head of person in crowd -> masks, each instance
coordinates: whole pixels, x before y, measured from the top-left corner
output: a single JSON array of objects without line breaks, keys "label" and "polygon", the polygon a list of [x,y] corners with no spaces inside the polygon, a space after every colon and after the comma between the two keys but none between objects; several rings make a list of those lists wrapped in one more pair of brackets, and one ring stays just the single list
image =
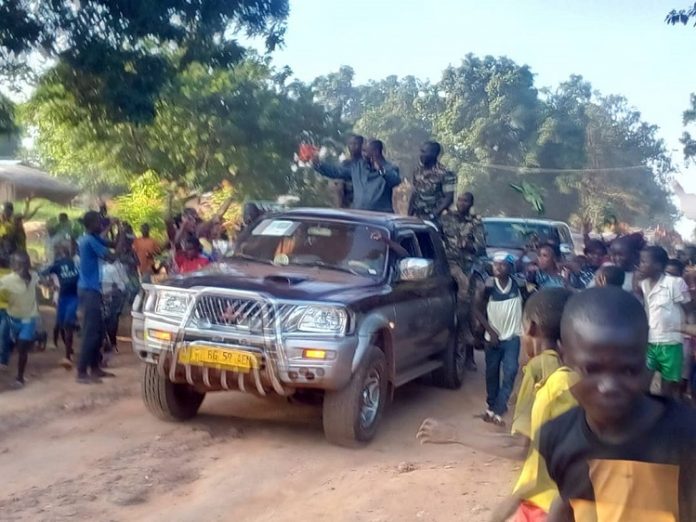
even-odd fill
[{"label": "head of person in crowd", "polygon": [[665,272],[669,275],[676,277],[683,277],[685,268],[684,263],[680,260],[675,258],[673,259],[669,259],[666,265]]},{"label": "head of person in crowd", "polygon": [[103,229],[102,221],[102,217],[100,213],[96,211],[89,211],[84,214],[82,219],[84,228],[88,234],[94,234],[98,235],[102,233]]},{"label": "head of person in crowd", "polygon": [[149,224],[150,223],[143,223],[140,228],[142,238],[149,238],[150,236],[151,228]]},{"label": "head of person in crowd", "polygon": [[538,248],[538,257],[537,262],[540,271],[547,273],[554,273],[558,271],[559,252],[555,245],[546,243],[542,245]]},{"label": "head of person in crowd", "polygon": [[621,268],[615,265],[606,264],[599,268],[596,273],[596,286],[599,287],[613,286],[622,288],[625,282],[625,271]]},{"label": "head of person in crowd", "polygon": [[377,162],[384,162],[384,145],[382,141],[375,139],[370,139],[367,143],[365,147],[365,155],[366,159],[374,165],[376,161]]},{"label": "head of person in crowd", "polygon": [[557,350],[559,341],[561,337],[561,319],[565,305],[572,295],[572,291],[562,288],[549,288],[541,290],[530,297],[525,306],[523,313],[523,344],[529,359],[548,349]]},{"label": "head of person in crowd", "polygon": [[363,158],[363,153],[364,137],[356,134],[350,134],[347,141],[347,146],[351,161],[357,161]]},{"label": "head of person in crowd", "polygon": [[420,153],[420,157],[419,157],[421,166],[426,169],[430,169],[436,166],[441,152],[441,146],[438,142],[434,141],[427,141],[421,146]]},{"label": "head of person in crowd", "polygon": [[2,217],[6,220],[11,220],[13,216],[14,212],[14,207],[13,203],[8,201],[4,203]]},{"label": "head of person in crowd", "polygon": [[202,249],[201,243],[198,238],[192,236],[187,238],[184,243],[184,254],[186,258],[191,260],[197,258],[201,255]]},{"label": "head of person in crowd", "polygon": [[69,218],[67,214],[63,212],[58,215],[58,223],[62,225],[66,224],[69,222]]},{"label": "head of person in crowd", "polygon": [[612,263],[620,267],[627,272],[633,272],[636,268],[639,261],[639,254],[641,250],[645,245],[645,241],[641,234],[634,234],[630,235],[622,236],[612,241],[610,248],[610,255]]},{"label": "head of person in crowd", "polygon": [[681,262],[684,266],[688,265],[688,256],[685,249],[678,249],[676,252],[675,258]]},{"label": "head of person in crowd", "polygon": [[67,242],[61,241],[56,243],[54,249],[54,254],[56,259],[65,259],[71,257],[70,247]]},{"label": "head of person in crowd", "polygon": [[657,246],[648,246],[641,251],[640,258],[639,271],[644,277],[653,281],[657,281],[665,272],[669,259],[667,252],[664,248]]},{"label": "head of person in crowd", "polygon": [[605,245],[602,241],[595,239],[590,239],[585,243],[584,254],[587,259],[587,265],[590,269],[595,270],[602,266],[607,256],[607,249]]},{"label": "head of person in crowd", "polygon": [[262,213],[258,206],[254,203],[248,202],[244,204],[242,217],[244,225],[247,226],[253,223],[261,217]]},{"label": "head of person in crowd", "polygon": [[24,278],[27,279],[30,273],[31,263],[29,255],[24,251],[19,251],[12,254],[10,261],[10,269],[14,272],[20,275]]},{"label": "head of person in crowd", "polygon": [[470,192],[465,192],[458,197],[456,203],[457,212],[462,215],[469,215],[474,205],[475,200],[474,195]]},{"label": "head of person in crowd", "polygon": [[684,250],[686,256],[686,260],[685,264],[688,266],[696,266],[696,246],[692,245],[687,245]]},{"label": "head of person in crowd", "polygon": [[646,365],[646,347],[648,343],[648,321],[642,304],[630,293],[614,287],[588,289],[575,295],[565,307],[561,329],[561,351],[565,364],[575,370],[579,377],[579,382],[571,388],[571,392],[585,412],[588,422],[593,429],[607,430],[635,414],[635,408],[641,398],[649,389],[650,375]]},{"label": "head of person in crowd", "polygon": [[498,254],[493,258],[492,273],[493,277],[499,280],[505,280],[512,275],[516,262],[515,257],[509,254]]}]

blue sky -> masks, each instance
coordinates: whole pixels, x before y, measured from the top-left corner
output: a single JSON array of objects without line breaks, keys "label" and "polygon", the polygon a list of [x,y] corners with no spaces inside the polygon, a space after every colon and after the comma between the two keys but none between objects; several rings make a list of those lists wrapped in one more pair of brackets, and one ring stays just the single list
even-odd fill
[{"label": "blue sky", "polygon": [[519,63],[529,65],[536,76],[536,86],[555,86],[572,74],[581,74],[604,94],[622,94],[642,113],[645,120],[658,125],[669,149],[680,149],[672,154],[683,172],[678,177],[689,191],[696,191],[696,168],[683,169],[680,143],[682,113],[689,103],[689,94],[696,91],[696,68],[692,65],[696,45],[696,27],[667,26],[663,20],[669,9],[686,7],[692,0],[429,0],[291,0],[291,11],[284,48],[273,55],[276,64],[290,66],[299,78],[307,80],[337,69],[343,64],[354,66],[358,82],[381,78],[390,74],[409,75],[436,80],[448,64],[457,64],[469,52],[479,55],[506,55]]}]

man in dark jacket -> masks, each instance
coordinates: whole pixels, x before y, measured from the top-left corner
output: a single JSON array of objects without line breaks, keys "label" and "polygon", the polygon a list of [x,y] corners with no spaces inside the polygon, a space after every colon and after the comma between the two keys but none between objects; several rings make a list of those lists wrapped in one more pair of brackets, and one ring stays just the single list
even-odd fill
[{"label": "man in dark jacket", "polygon": [[370,140],[365,147],[365,154],[363,159],[354,161],[347,165],[334,165],[321,161],[316,156],[313,160],[313,165],[316,171],[329,178],[350,181],[353,186],[353,199],[352,208],[357,209],[393,213],[393,206],[392,201],[393,189],[401,183],[401,179],[398,167],[385,160],[383,153],[384,147],[382,142],[378,140]]}]

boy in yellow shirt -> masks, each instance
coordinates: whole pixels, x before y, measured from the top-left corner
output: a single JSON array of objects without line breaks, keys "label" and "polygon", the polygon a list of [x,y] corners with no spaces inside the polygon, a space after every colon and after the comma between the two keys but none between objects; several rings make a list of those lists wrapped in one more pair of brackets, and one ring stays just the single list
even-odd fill
[{"label": "boy in yellow shirt", "polygon": [[511,496],[494,513],[492,519],[504,521],[514,514],[514,522],[531,522],[544,520],[552,502],[558,494],[544,467],[535,446],[536,433],[544,423],[569,409],[576,404],[568,392],[574,375],[563,366],[557,351],[560,338],[561,319],[565,305],[573,294],[566,289],[552,288],[543,290],[532,296],[525,307],[523,319],[523,333],[528,356],[532,357],[526,367],[521,390],[518,397],[513,424],[513,434],[495,438],[490,433],[482,434],[461,433],[451,426],[431,419],[426,419],[421,426],[417,436],[421,443],[457,443],[472,446],[508,458],[519,460],[526,459],[518,481]]},{"label": "boy in yellow shirt", "polygon": [[[9,361],[12,349],[12,344],[10,336],[10,326],[7,313],[8,302],[6,296],[0,292],[0,369],[5,371],[8,367]],[[11,273],[9,266],[9,257],[3,253],[0,256],[0,277],[4,276]]]},{"label": "boy in yellow shirt", "polygon": [[31,270],[29,257],[24,251],[13,254],[10,261],[11,273],[0,278],[0,294],[4,295],[8,302],[7,312],[11,335],[18,352],[18,367],[16,380],[14,384],[14,388],[22,388],[25,383],[24,375],[28,360],[28,353],[36,337],[36,330],[38,315],[38,309],[36,297],[36,290],[39,279],[37,274]]}]

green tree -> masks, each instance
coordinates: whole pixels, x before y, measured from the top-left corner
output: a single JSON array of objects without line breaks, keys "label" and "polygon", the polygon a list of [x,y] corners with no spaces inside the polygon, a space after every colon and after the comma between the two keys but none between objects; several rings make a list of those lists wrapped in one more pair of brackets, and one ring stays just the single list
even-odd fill
[{"label": "green tree", "polygon": [[36,144],[40,161],[54,172],[72,177],[97,191],[107,185],[127,186],[142,173],[152,171],[158,178],[192,190],[209,190],[224,180],[231,179],[240,197],[272,197],[288,190],[294,182],[291,170],[292,157],[302,136],[307,133],[322,136],[335,135],[335,130],[328,125],[323,108],[314,102],[311,88],[298,82],[287,83],[287,75],[278,73],[263,60],[249,59],[232,68],[210,68],[194,62],[163,90],[157,104],[153,122],[138,125],[128,122],[113,123],[108,117],[90,118],[88,112],[57,78],[47,75],[23,111],[24,122],[38,130]]},{"label": "green tree", "polygon": [[696,2],[692,5],[684,9],[674,9],[669,12],[666,17],[665,21],[670,24],[673,25],[681,24],[686,25],[688,24],[690,20],[694,21],[694,26],[696,26]]},{"label": "green tree", "polygon": [[[56,60],[64,66],[55,71],[62,84],[82,107],[96,109],[98,118],[106,116],[115,121],[149,122],[154,118],[156,104],[160,94],[177,72],[183,72],[195,61],[210,67],[227,67],[242,60],[246,52],[234,36],[242,32],[248,36],[264,38],[268,49],[272,49],[282,41],[289,8],[287,0],[242,0],[238,1],[210,0],[169,0],[147,1],[115,0],[84,0],[77,2],[70,0],[15,0],[0,3],[0,73],[6,76],[30,73],[31,56],[36,54]],[[177,50],[178,61],[172,61],[162,49]]]},{"label": "green tree", "polygon": [[8,98],[0,93],[0,157],[13,157],[19,145],[19,129],[16,120],[16,108],[14,103]]},{"label": "green tree", "polygon": [[[680,140],[684,147],[684,155],[685,159],[690,160],[696,157],[696,138],[692,137],[691,133],[685,130]],[[696,94],[692,93],[690,97],[690,108],[683,113],[683,124],[685,127],[696,123]]]}]

